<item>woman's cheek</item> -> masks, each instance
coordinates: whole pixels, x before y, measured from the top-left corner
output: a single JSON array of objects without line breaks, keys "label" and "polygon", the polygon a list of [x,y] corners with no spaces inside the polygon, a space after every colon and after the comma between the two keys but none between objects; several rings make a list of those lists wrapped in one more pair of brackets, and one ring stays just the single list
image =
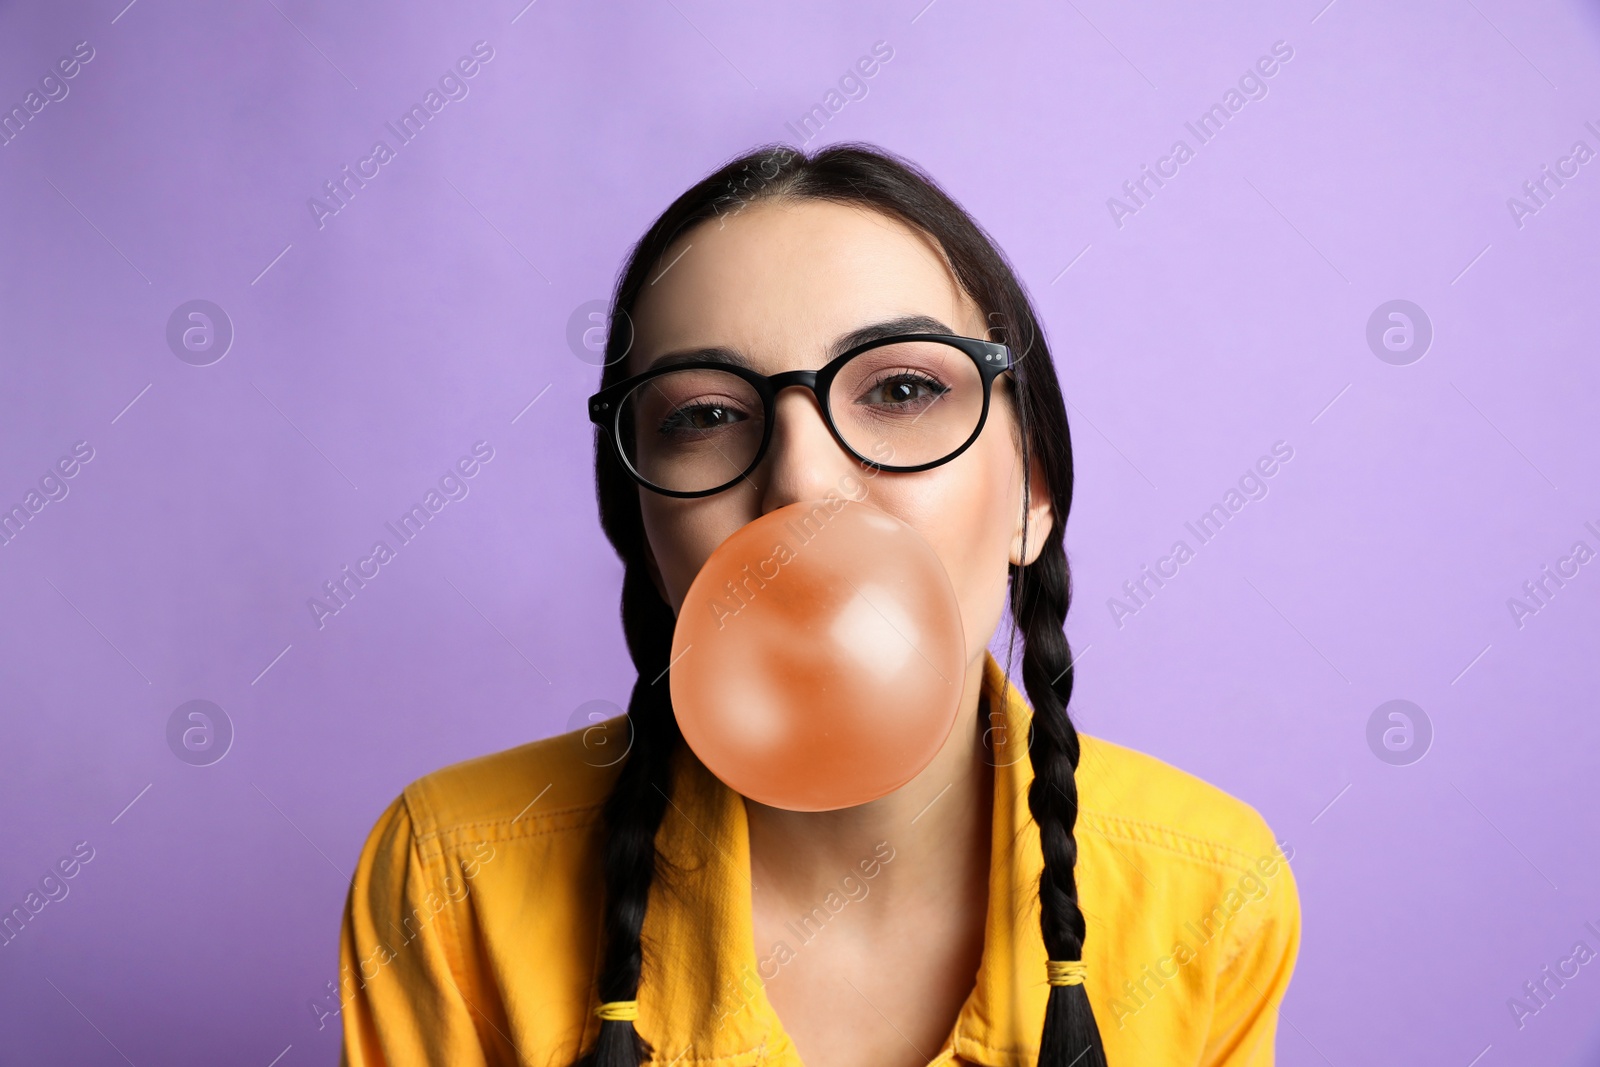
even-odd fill
[{"label": "woman's cheek", "polygon": [[669,604],[677,614],[691,584],[717,546],[748,520],[716,497],[708,500],[671,501],[660,498],[640,502],[645,533],[658,566]]},{"label": "woman's cheek", "polygon": [[957,597],[969,651],[985,647],[998,620],[1004,598],[1011,528],[1002,490],[992,488],[995,482],[1004,485],[1004,478],[983,478],[987,464],[964,465],[957,461],[946,467],[951,476],[914,504],[907,501],[900,515],[929,541],[942,561]]}]

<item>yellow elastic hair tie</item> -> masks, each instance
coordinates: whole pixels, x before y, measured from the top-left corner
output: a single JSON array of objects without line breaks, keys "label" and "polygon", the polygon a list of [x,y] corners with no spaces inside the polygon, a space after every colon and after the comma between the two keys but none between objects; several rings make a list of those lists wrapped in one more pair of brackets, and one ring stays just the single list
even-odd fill
[{"label": "yellow elastic hair tie", "polygon": [[638,1008],[636,1000],[601,1003],[594,1014],[603,1021],[635,1021],[638,1017]]},{"label": "yellow elastic hair tie", "polygon": [[1087,964],[1081,961],[1064,961],[1048,960],[1047,965],[1047,978],[1049,986],[1066,986],[1083,984],[1087,971]]}]

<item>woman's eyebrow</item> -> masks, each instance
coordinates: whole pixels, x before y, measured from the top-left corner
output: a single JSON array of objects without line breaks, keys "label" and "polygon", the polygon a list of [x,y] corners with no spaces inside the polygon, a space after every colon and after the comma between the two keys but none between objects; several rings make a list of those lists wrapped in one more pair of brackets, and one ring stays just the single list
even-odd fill
[{"label": "woman's eyebrow", "polygon": [[954,332],[943,322],[926,315],[907,315],[861,327],[837,338],[830,349],[829,358],[834,358],[850,349],[869,342],[899,334],[931,333],[950,334]]},{"label": "woman's eyebrow", "polygon": [[[938,319],[925,315],[907,315],[863,326],[838,337],[830,347],[828,359],[832,359],[850,349],[875,340],[900,334],[926,333],[951,334],[952,329]],[[670,352],[655,359],[644,369],[648,370],[699,361],[729,364],[747,368],[753,367],[751,361],[737,350],[724,346],[710,346]]]},{"label": "woman's eyebrow", "polygon": [[733,349],[722,346],[707,347],[681,350],[662,355],[651,362],[644,370],[649,370],[691,362],[703,361],[730,364],[751,369],[752,365],[746,356]]}]

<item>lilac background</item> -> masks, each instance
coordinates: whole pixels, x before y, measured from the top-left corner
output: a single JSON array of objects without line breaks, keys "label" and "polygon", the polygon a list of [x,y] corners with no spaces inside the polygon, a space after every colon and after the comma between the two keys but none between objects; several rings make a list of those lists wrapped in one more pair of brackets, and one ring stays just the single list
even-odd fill
[{"label": "lilac background", "polygon": [[[1519,629],[1505,602],[1600,523],[1595,290],[1600,161],[1591,162],[1519,229],[1505,201],[1600,123],[1600,14],[1593,3],[1459,0],[1034,5],[1002,11],[966,0],[799,4],[759,13],[692,0],[595,5],[517,0],[440,5],[95,0],[82,5],[0,4],[0,104],[9,109],[80,39],[97,54],[0,154],[0,505],[10,509],[80,439],[96,456],[0,555],[0,904],[9,909],[80,839],[96,856],[0,955],[0,1063],[332,1063],[338,1039],[309,1006],[333,977],[345,881],[367,829],[405,782],[439,765],[561,731],[586,700],[626,701],[631,671],[615,616],[620,571],[595,522],[584,399],[599,375],[566,341],[571,315],[607,291],[627,246],[670,199],[729,155],[777,138],[880,39],[895,55],[813,142],[867,138],[920,161],[993,232],[1039,302],[1071,403],[1080,482],[1068,534],[1078,599],[1068,629],[1082,659],[1074,711],[1085,730],[1152,752],[1249,800],[1295,850],[1306,932],[1278,1043],[1282,1064],[1600,1063],[1600,963],[1590,964],[1519,1032],[1506,1001],[1600,922],[1596,693],[1600,563],[1590,563]],[[470,488],[320,631],[305,604],[480,439],[495,451]],[[469,88],[320,230],[306,203],[481,38],[496,51]],[[1176,539],[1279,439],[1295,457],[1142,611],[1116,625],[1106,601]],[[1295,54],[1220,134],[1119,228],[1105,202],[1120,191],[1279,39]],[[179,762],[164,737],[169,714],[194,697],[221,704],[237,732],[226,758],[202,769]],[[1368,315],[1395,297],[1421,304],[1436,332],[1426,357],[1407,367],[1380,362],[1364,339]],[[190,367],[167,348],[168,315],[194,297],[221,304],[237,333],[220,363]],[[1421,762],[1392,767],[1368,749],[1368,716],[1395,697],[1424,708],[1436,736]]]}]

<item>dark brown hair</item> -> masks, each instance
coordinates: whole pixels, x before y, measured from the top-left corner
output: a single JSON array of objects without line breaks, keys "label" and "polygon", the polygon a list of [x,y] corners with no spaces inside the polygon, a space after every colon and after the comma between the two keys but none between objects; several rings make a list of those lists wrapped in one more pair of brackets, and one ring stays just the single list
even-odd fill
[{"label": "dark brown hair", "polygon": [[[1070,600],[1070,575],[1062,539],[1073,487],[1073,468],[1066,413],[1055,368],[1031,304],[1007,261],[975,221],[914,164],[869,144],[837,144],[808,155],[785,145],[764,147],[735,159],[687,190],[663,212],[633,249],[613,293],[610,322],[629,324],[637,299],[675,239],[694,225],[736,214],[750,204],[769,197],[825,200],[873,209],[925,233],[941,247],[959,283],[991,323],[989,339],[1009,345],[1017,359],[1012,390],[1024,473],[1039,459],[1055,518],[1035,562],[1010,568],[1010,609],[1024,636],[1023,682],[1033,713],[1028,745],[1035,777],[1027,801],[1039,830],[1044,867],[1039,886],[1043,943],[1051,960],[1081,960],[1086,928],[1075,885],[1078,737],[1066,711],[1073,685],[1071,654],[1062,628]],[[627,711],[634,744],[605,807],[603,958],[597,986],[602,1002],[637,999],[642,971],[641,930],[657,865],[655,837],[669,799],[671,757],[682,741],[670,701],[667,671],[675,616],[649,578],[637,487],[596,432],[596,479],[601,525],[625,566],[621,610],[627,644],[638,674]],[[1038,1063],[1043,1067],[1106,1067],[1101,1039],[1083,984],[1050,987]],[[578,1062],[583,1067],[637,1067],[652,1051],[632,1022],[602,1021],[596,1045]],[[601,388],[624,378],[632,329],[610,329]]]}]

